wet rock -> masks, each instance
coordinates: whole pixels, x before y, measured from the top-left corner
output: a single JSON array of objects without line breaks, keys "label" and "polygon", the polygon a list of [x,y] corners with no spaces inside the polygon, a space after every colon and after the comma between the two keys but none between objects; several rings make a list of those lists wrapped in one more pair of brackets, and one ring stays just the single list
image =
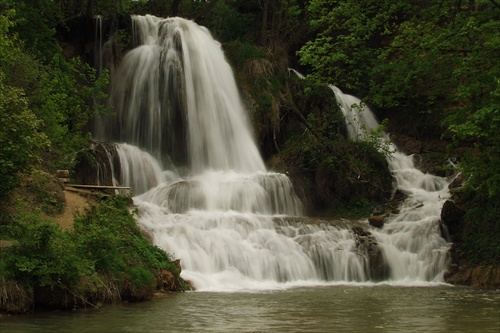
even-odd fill
[{"label": "wet rock", "polygon": [[397,189],[393,195],[392,198],[392,200],[397,201],[402,201],[406,199],[408,195],[399,189]]},{"label": "wet rock", "polygon": [[404,152],[409,155],[413,154],[417,154],[421,153],[422,149],[422,143],[414,138],[402,134],[398,134],[398,135],[393,137],[393,138],[400,149]]},{"label": "wet rock", "polygon": [[441,212],[441,219],[448,230],[449,235],[452,236],[456,235],[459,231],[460,225],[464,215],[466,213],[451,200],[447,200],[443,205]]},{"label": "wet rock", "polygon": [[377,228],[381,228],[383,226],[385,218],[385,215],[373,215],[368,218],[368,221],[370,225]]},{"label": "wet rock", "polygon": [[454,264],[455,265],[450,265],[449,270],[444,276],[445,282],[456,285],[466,285],[478,288],[487,288],[496,289],[500,288],[500,267],[491,265],[480,265],[476,266],[465,264],[460,265]]},{"label": "wet rock", "polygon": [[449,189],[453,189],[462,187],[465,182],[466,182],[467,178],[465,175],[461,174],[459,175],[453,179],[449,185]]},{"label": "wet rock", "polygon": [[158,282],[157,289],[160,290],[167,292],[172,292],[177,291],[177,278],[173,272],[168,270],[164,269],[160,271]]},{"label": "wet rock", "polygon": [[80,152],[77,156],[73,174],[74,181],[78,184],[84,184],[95,185],[99,184],[104,185],[113,185],[113,175],[121,175],[121,166],[119,157],[116,149],[116,145],[112,143],[106,143],[92,142],[88,150]]},{"label": "wet rock", "polygon": [[174,263],[178,270],[177,275],[178,277],[182,271],[181,263],[180,259],[176,259],[174,262]]},{"label": "wet rock", "polygon": [[372,243],[368,250],[368,259],[370,266],[370,279],[373,281],[380,281],[387,280],[390,274],[390,270],[388,265],[378,244]]},{"label": "wet rock", "polygon": [[500,289],[500,267],[498,264],[484,265],[478,265],[473,263],[469,260],[467,254],[462,249],[459,243],[454,243],[450,250],[451,263],[448,265],[447,270],[444,275],[445,282],[456,285],[463,285],[482,288]]},{"label": "wet rock", "polygon": [[362,228],[363,227],[357,226],[353,226],[351,230],[352,230],[355,235],[355,236],[360,237],[364,237],[371,236],[371,233]]},{"label": "wet rock", "polygon": [[384,258],[383,254],[374,236],[368,231],[359,226],[353,226],[352,229],[356,242],[357,252],[366,258],[367,264],[369,268],[369,279],[373,281],[381,281],[386,279],[389,275],[389,267],[386,262]]}]

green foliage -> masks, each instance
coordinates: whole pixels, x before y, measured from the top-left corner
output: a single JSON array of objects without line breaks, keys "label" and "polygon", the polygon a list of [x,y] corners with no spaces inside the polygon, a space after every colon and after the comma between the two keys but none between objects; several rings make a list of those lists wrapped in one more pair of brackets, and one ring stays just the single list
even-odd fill
[{"label": "green foliage", "polygon": [[78,255],[75,243],[71,241],[71,234],[63,232],[56,223],[42,219],[39,213],[34,213],[18,214],[15,218],[15,222],[12,233],[16,241],[6,252],[4,258],[6,265],[6,275],[11,278],[29,281],[31,286],[36,287],[67,288],[73,285],[82,277],[90,273],[90,263],[84,260]]},{"label": "green foliage", "polygon": [[163,251],[156,247],[150,245],[137,226],[132,214],[128,213],[127,200],[121,197],[115,197],[111,200],[102,202],[98,205],[93,207],[83,215],[76,218],[74,226],[76,241],[89,260],[93,261],[97,272],[113,275],[119,275],[129,267],[141,267],[155,270],[164,269],[177,270],[176,266],[172,263],[170,257]]},{"label": "green foliage", "polygon": [[388,120],[384,119],[379,125],[376,129],[368,130],[366,136],[360,139],[365,142],[382,154],[388,159],[395,151],[389,137],[387,136],[386,131]]},{"label": "green foliage", "polygon": [[50,216],[63,213],[65,200],[63,191],[57,179],[53,175],[37,170],[33,170],[29,173],[23,173],[22,178],[21,185],[16,192],[18,199],[23,198],[28,206],[37,207],[44,213]]},{"label": "green foliage", "polygon": [[[92,17],[95,15],[104,15],[110,17],[117,14],[136,12],[147,3],[157,1],[145,0],[121,0],[117,1],[101,0],[81,0],[79,1],[59,1],[54,3],[55,9],[63,21],[69,19],[80,16]],[[168,1],[163,1],[161,2],[165,3]]]},{"label": "green foliage", "polygon": [[470,106],[477,109],[481,97],[495,89],[495,80],[498,76],[498,49],[499,9],[488,2],[477,4],[453,1],[430,2],[398,1],[391,0],[362,2],[348,1],[314,0],[309,3],[310,26],[317,30],[317,37],[304,45],[299,53],[301,63],[311,67],[313,74],[344,89],[352,90],[358,96],[377,108],[382,108],[405,120],[402,124],[416,136],[424,130],[430,133],[440,128],[440,123],[447,115],[444,110],[464,120],[462,110]]},{"label": "green foliage", "polygon": [[0,198],[5,199],[13,188],[18,184],[18,173],[31,165],[38,163],[41,156],[41,151],[48,147],[48,141],[46,135],[40,132],[42,123],[28,107],[28,102],[21,89],[10,87],[4,84],[4,76],[0,71]]},{"label": "green foliage", "polygon": [[352,1],[314,0],[309,3],[308,10],[310,17],[310,24],[313,29],[317,29],[318,33],[315,39],[306,43],[298,53],[302,64],[311,66],[315,74],[323,78],[325,82],[331,83],[344,88],[360,91],[366,91],[367,74],[374,65],[381,51],[397,28],[398,22],[413,14],[411,1],[389,0],[381,1],[373,0],[361,2]]},{"label": "green foliage", "polygon": [[[170,256],[161,249],[150,244],[137,226],[133,216],[128,210],[127,203],[131,198],[116,196],[110,199],[102,201],[75,219],[74,230],[62,231],[59,225],[49,220],[44,220],[39,212],[23,209],[22,201],[9,227],[10,234],[15,242],[5,250],[0,260],[0,278],[27,283],[35,292],[47,287],[55,293],[67,292],[78,297],[83,302],[95,298],[95,290],[108,288],[104,281],[108,281],[118,289],[124,298],[135,300],[150,298],[156,288],[156,278],[163,269],[168,270],[178,278],[177,285],[180,291],[185,286],[178,276],[179,272],[177,267],[171,260]],[[34,303],[43,303],[47,300],[34,299]]]},{"label": "green foliage", "polygon": [[333,207],[328,212],[329,215],[339,216],[343,218],[351,220],[355,220],[366,219],[366,217],[371,215],[374,207],[381,203],[380,202],[372,199],[372,200],[366,198],[360,197],[352,197],[352,199],[348,201],[344,204]]},{"label": "green foliage", "polygon": [[[25,96],[26,107],[32,111],[40,121],[32,122],[38,131],[42,131],[50,142],[50,149],[41,150],[39,145],[34,145],[27,153],[38,148],[38,155],[43,154],[43,160],[47,168],[52,170],[59,169],[71,169],[77,152],[87,147],[88,135],[86,127],[90,119],[103,111],[103,107],[93,102],[105,96],[104,92],[108,81],[107,71],[97,79],[94,69],[77,59],[65,60],[60,53],[60,48],[50,48],[41,54],[42,50],[24,47],[29,41],[25,31],[17,27],[23,19],[15,15],[15,11],[11,10],[4,15],[0,15],[2,34],[0,38],[0,43],[3,47],[0,56],[0,69],[6,74],[2,76],[2,84],[18,89],[16,94]],[[13,96],[15,90],[11,89],[9,95]],[[55,37],[51,36],[52,40],[57,44]],[[9,139],[16,141],[16,135]],[[27,38],[22,40],[17,36]],[[19,167],[26,165],[21,163]],[[17,28],[20,32],[16,33]]]},{"label": "green foliage", "polygon": [[462,246],[471,261],[476,264],[500,264],[500,206],[498,198],[488,198],[483,195],[473,198],[471,206],[468,210],[464,218],[462,234]]},{"label": "green foliage", "polygon": [[14,1],[16,2],[3,1],[5,10],[14,10],[15,15],[13,29],[18,34],[19,38],[25,42],[26,48],[44,62],[50,61],[53,55],[59,51],[59,46],[56,39],[54,38],[56,26],[62,19],[59,9],[55,1],[48,0],[32,0],[28,1]]},{"label": "green foliage", "polygon": [[[244,40],[251,43],[255,42],[259,27],[259,15],[260,7],[255,3],[249,1],[219,0],[211,11],[203,14],[199,23],[205,26],[209,29],[216,39],[224,43],[232,41]],[[186,16],[190,17],[190,12],[197,16],[203,12],[203,7],[189,9],[190,6],[184,5]],[[196,2],[191,1],[194,7]]]},{"label": "green foliage", "polygon": [[[400,130],[415,136],[442,132],[446,128],[446,136],[454,138],[454,147],[474,145],[460,157],[460,169],[470,177],[468,184],[471,197],[497,201],[500,194],[500,174],[497,169],[500,162],[500,61],[500,9],[495,1],[461,1],[447,0],[436,2],[397,1],[311,0],[308,5],[309,24],[316,32],[315,38],[304,45],[298,53],[301,63],[311,69],[311,76],[350,90],[377,109],[383,110],[386,117],[399,118]],[[495,209],[489,206],[480,220],[486,220]]]},{"label": "green foliage", "polygon": [[[500,79],[497,79],[497,87],[478,102],[476,108],[471,107],[466,110],[462,110],[447,119],[450,124],[449,129],[455,136],[456,140],[474,140],[477,142],[474,148],[470,153],[465,155],[462,161],[461,166],[466,173],[470,175],[469,185],[473,187],[475,191],[487,193],[489,199],[500,197],[500,174],[498,171],[498,165],[500,165]],[[461,115],[463,119],[457,119],[457,115]]]},{"label": "green foliage", "polygon": [[234,40],[236,41],[229,42],[224,45],[225,50],[227,56],[230,60],[237,68],[242,69],[247,61],[253,59],[260,59],[264,58],[265,54],[264,50],[250,43],[241,42],[240,40]]},{"label": "green foliage", "polygon": [[96,71],[76,58],[70,61],[64,60],[61,56],[57,56],[40,78],[38,103],[32,108],[44,122],[44,131],[51,141],[52,147],[46,159],[51,162],[48,166],[52,169],[71,169],[74,165],[77,152],[87,147],[90,134],[86,132],[86,127],[89,121],[105,110],[101,105],[92,103],[105,97],[104,90],[108,82],[108,76],[106,71],[98,78],[96,78]]},{"label": "green foliage", "polygon": [[310,190],[318,198],[314,208],[316,214],[333,214],[339,216],[353,218],[367,212],[367,207],[384,200],[390,192],[391,186],[391,177],[388,170],[386,159],[379,149],[380,141],[374,137],[372,141],[351,141],[346,139],[346,133],[345,120],[337,105],[334,94],[328,87],[314,80],[300,79],[292,89],[293,103],[301,113],[302,126],[290,125],[285,133],[286,141],[280,155],[291,169],[301,172],[308,180],[309,184],[313,184]]}]

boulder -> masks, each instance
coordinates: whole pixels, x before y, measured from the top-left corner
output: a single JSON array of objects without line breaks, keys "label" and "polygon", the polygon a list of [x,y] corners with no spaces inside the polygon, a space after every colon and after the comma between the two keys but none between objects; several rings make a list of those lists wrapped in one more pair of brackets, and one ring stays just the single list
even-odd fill
[{"label": "boulder", "polygon": [[455,264],[450,266],[444,277],[446,282],[455,285],[466,285],[477,288],[481,288],[496,289],[500,288],[500,267],[492,265],[479,265],[465,264],[459,265]]},{"label": "boulder", "polygon": [[353,226],[352,229],[356,242],[357,252],[364,256],[366,258],[369,269],[369,279],[373,281],[381,281],[387,279],[389,275],[389,267],[377,242],[373,235],[368,231],[359,226]]},{"label": "boulder", "polygon": [[467,178],[465,175],[461,174],[460,174],[454,178],[449,185],[449,189],[453,189],[462,187],[465,182],[466,182]]},{"label": "boulder", "polygon": [[355,235],[356,238],[362,237],[366,237],[371,235],[371,233],[370,233],[361,227],[359,226],[353,226],[351,230],[352,230]]},{"label": "boulder", "polygon": [[173,272],[165,269],[162,269],[160,272],[158,282],[157,289],[166,292],[173,292],[177,291],[177,278]]},{"label": "boulder", "polygon": [[182,272],[182,268],[180,259],[175,259],[174,262],[175,266],[177,267],[178,271],[176,274],[177,274],[177,277],[179,277],[181,272]]},{"label": "boulder", "polygon": [[385,215],[373,215],[368,218],[368,220],[369,224],[374,227],[379,228],[380,228],[383,226],[385,218]]},{"label": "boulder", "polygon": [[69,178],[69,170],[57,170],[56,173],[57,178]]}]

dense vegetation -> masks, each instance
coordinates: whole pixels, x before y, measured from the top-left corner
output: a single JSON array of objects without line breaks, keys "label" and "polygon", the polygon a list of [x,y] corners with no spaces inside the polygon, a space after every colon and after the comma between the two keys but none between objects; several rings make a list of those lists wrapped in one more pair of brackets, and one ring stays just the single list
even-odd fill
[{"label": "dense vegetation", "polygon": [[461,205],[468,210],[462,225],[463,247],[478,262],[498,262],[500,255],[500,174],[498,167],[500,160],[500,70],[500,2],[493,0],[402,1],[398,0],[362,1],[311,0],[308,5],[309,20],[316,36],[306,42],[299,52],[301,63],[311,68],[312,75],[322,80],[353,91],[377,110],[379,114],[392,120],[398,127],[390,130],[399,130],[421,139],[440,133],[442,138],[450,141],[449,154],[459,158],[459,169],[469,178],[461,194]]},{"label": "dense vegetation", "polygon": [[[24,312],[41,307],[71,308],[93,306],[125,300],[141,300],[151,298],[156,290],[177,291],[182,290],[186,287],[179,277],[179,269],[164,251],[150,244],[138,228],[133,215],[128,212],[126,199],[118,196],[93,206],[83,214],[75,218],[73,229],[63,231],[59,225],[46,217],[38,210],[33,211],[23,202],[19,202],[18,212],[6,227],[7,233],[15,239],[15,243],[4,249],[0,262],[0,310],[15,313]],[[165,271],[172,272],[169,276]],[[165,274],[170,278],[165,280]]]},{"label": "dense vegetation", "polygon": [[87,149],[91,138],[88,128],[88,121],[105,110],[93,101],[104,98],[108,78],[106,72],[98,78],[95,69],[78,57],[65,58],[56,36],[56,27],[64,25],[67,18],[60,3],[53,1],[0,1],[0,237],[2,254],[0,258],[0,311],[24,312],[45,306],[61,308],[95,305],[123,300],[138,300],[150,298],[155,290],[183,290],[184,286],[179,276],[179,269],[164,251],[151,245],[135,224],[135,220],[124,201],[119,198],[98,203],[83,215],[75,218],[73,230],[63,230],[53,219],[65,207],[61,188],[56,182],[54,187],[48,185],[56,181],[53,175],[57,169],[73,169],[78,153]]},{"label": "dense vegetation", "polygon": [[[121,50],[115,50],[117,58],[126,51],[129,31],[126,22],[130,14],[178,15],[192,19],[208,28],[222,43],[235,72],[255,126],[256,135],[264,155],[271,166],[296,176],[298,186],[312,198],[311,211],[335,214],[347,210],[360,210],[387,199],[390,186],[386,163],[374,143],[346,141],[344,124],[332,95],[324,84],[333,84],[359,97],[374,109],[381,120],[387,118],[387,129],[392,133],[410,136],[418,140],[444,140],[448,145],[448,152],[440,152],[440,164],[450,157],[457,158],[458,168],[468,180],[457,195],[457,204],[467,211],[460,225],[460,245],[474,262],[499,264],[500,258],[500,86],[500,2],[496,0],[453,0],[431,1],[394,0],[140,0],[22,1],[0,0],[0,168],[1,234],[9,233],[19,241],[2,264],[3,280],[22,276],[28,295],[37,286],[82,293],[80,278],[90,272],[89,276],[128,274],[127,281],[150,281],[148,269],[162,267],[161,254],[152,249],[150,267],[128,265],[138,259],[129,257],[97,267],[92,255],[84,250],[93,234],[102,231],[108,242],[122,249],[129,236],[117,237],[99,223],[109,211],[117,214],[133,236],[130,218],[122,207],[107,203],[79,218],[75,227],[84,235],[63,232],[49,222],[33,223],[43,217],[24,213],[14,193],[22,179],[34,169],[52,173],[58,169],[73,169],[78,153],[86,150],[90,142],[89,121],[106,110],[93,101],[104,99],[108,73],[98,76],[92,62],[93,28],[92,21],[93,15],[104,15],[110,23],[105,37],[119,36]],[[77,263],[61,257],[49,272],[40,265],[48,258],[55,258],[65,242],[72,244],[68,255],[78,258]],[[307,74],[305,81],[291,76],[288,67],[297,68]],[[96,247],[102,256],[121,255],[112,248]],[[85,289],[96,282],[88,280]]]}]

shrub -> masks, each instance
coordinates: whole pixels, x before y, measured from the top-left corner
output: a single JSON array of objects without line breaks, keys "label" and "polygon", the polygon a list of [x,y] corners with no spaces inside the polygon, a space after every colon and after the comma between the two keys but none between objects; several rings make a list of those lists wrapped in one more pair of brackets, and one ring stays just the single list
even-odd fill
[{"label": "shrub", "polygon": [[[61,307],[71,307],[81,304],[115,302],[120,299],[141,300],[151,298],[157,286],[163,285],[155,279],[160,277],[162,270],[170,271],[176,280],[175,288],[180,291],[186,286],[180,277],[178,268],[163,250],[150,244],[141,232],[127,206],[130,198],[117,196],[102,201],[88,209],[85,213],[75,218],[74,230],[63,231],[55,222],[43,219],[39,211],[26,212],[20,205],[9,227],[14,240],[13,244],[6,248],[0,260],[0,280],[6,283],[5,287],[0,289],[0,310],[16,309],[11,312],[25,312],[27,304]],[[21,298],[15,296],[21,291],[26,295]]]},{"label": "shrub", "polygon": [[0,198],[5,198],[18,183],[18,173],[24,170],[29,166],[38,162],[41,152],[48,147],[48,140],[46,136],[39,131],[42,125],[41,122],[28,107],[28,103],[21,89],[11,87],[4,84],[4,75],[0,71]]}]

